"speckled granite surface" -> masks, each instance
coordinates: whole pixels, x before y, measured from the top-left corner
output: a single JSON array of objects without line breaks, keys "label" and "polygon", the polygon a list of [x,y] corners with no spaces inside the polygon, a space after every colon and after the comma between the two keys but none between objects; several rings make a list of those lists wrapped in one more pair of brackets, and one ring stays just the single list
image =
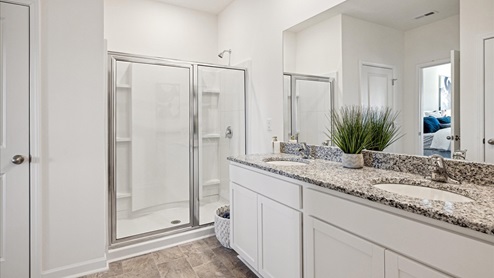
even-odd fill
[{"label": "speckled granite surface", "polygon": [[[431,161],[428,157],[380,152],[370,151],[363,151],[364,161],[365,166],[381,169],[416,174],[424,177],[430,175],[429,169]],[[494,165],[490,164],[459,160],[445,159],[448,168],[448,172],[454,177],[465,182],[480,185],[489,185],[494,186]],[[310,145],[312,157],[337,162],[341,162],[341,157],[342,153],[340,149],[336,147],[328,147],[324,146]],[[299,155],[300,144],[286,143],[281,142],[281,152],[283,153]]]},{"label": "speckled granite surface", "polygon": [[[303,160],[309,164],[302,166],[280,166],[268,164],[264,160],[276,158],[296,161],[301,159],[293,154],[280,154],[249,155],[227,158],[232,161],[305,182],[365,199],[456,225],[494,236],[494,186],[485,186],[468,183],[456,184],[432,182],[419,175],[410,173],[386,170],[370,167],[356,170],[343,168],[340,163],[321,159]],[[392,193],[373,187],[372,184],[385,183],[389,182],[419,185],[448,191],[468,197],[475,201],[467,203],[457,203],[422,199],[409,197]]]}]

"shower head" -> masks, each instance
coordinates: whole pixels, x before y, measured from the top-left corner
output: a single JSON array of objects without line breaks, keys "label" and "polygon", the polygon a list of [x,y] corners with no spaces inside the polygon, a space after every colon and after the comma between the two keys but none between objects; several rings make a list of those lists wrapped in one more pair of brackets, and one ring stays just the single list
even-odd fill
[{"label": "shower head", "polygon": [[231,56],[231,49],[227,49],[229,50],[225,50],[218,54],[218,57],[223,58],[224,55],[227,51]]}]

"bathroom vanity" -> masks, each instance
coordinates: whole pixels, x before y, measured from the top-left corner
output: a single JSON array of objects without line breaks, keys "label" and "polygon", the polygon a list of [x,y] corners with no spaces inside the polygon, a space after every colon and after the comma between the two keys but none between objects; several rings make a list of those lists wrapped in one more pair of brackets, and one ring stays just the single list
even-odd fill
[{"label": "bathroom vanity", "polygon": [[[320,159],[304,160],[295,155],[279,154],[275,155],[250,155],[230,158],[231,200],[231,245],[241,259],[262,277],[358,277],[494,277],[494,204],[491,199],[494,195],[494,187],[490,185],[456,184],[433,182],[417,174],[366,167],[360,170],[345,169],[337,162]],[[382,183],[407,184],[446,191],[468,198],[463,202],[434,200],[433,194],[428,198],[416,198],[383,190],[375,186]],[[267,163],[274,160],[297,162],[291,165]]]}]

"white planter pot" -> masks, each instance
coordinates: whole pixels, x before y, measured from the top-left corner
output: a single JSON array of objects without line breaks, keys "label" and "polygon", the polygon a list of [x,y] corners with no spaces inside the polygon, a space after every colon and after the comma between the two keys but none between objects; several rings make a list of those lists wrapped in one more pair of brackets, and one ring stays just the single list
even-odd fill
[{"label": "white planter pot", "polygon": [[358,169],[363,168],[364,165],[363,154],[349,154],[343,153],[342,156],[342,161],[343,167],[348,168],[354,169]]}]

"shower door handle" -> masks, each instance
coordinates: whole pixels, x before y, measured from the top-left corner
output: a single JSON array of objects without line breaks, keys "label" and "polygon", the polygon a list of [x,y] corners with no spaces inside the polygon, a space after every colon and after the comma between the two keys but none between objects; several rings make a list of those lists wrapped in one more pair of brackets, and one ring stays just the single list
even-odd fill
[{"label": "shower door handle", "polygon": [[228,126],[226,129],[225,134],[225,138],[231,139],[233,137],[233,133],[231,127],[232,126]]}]

